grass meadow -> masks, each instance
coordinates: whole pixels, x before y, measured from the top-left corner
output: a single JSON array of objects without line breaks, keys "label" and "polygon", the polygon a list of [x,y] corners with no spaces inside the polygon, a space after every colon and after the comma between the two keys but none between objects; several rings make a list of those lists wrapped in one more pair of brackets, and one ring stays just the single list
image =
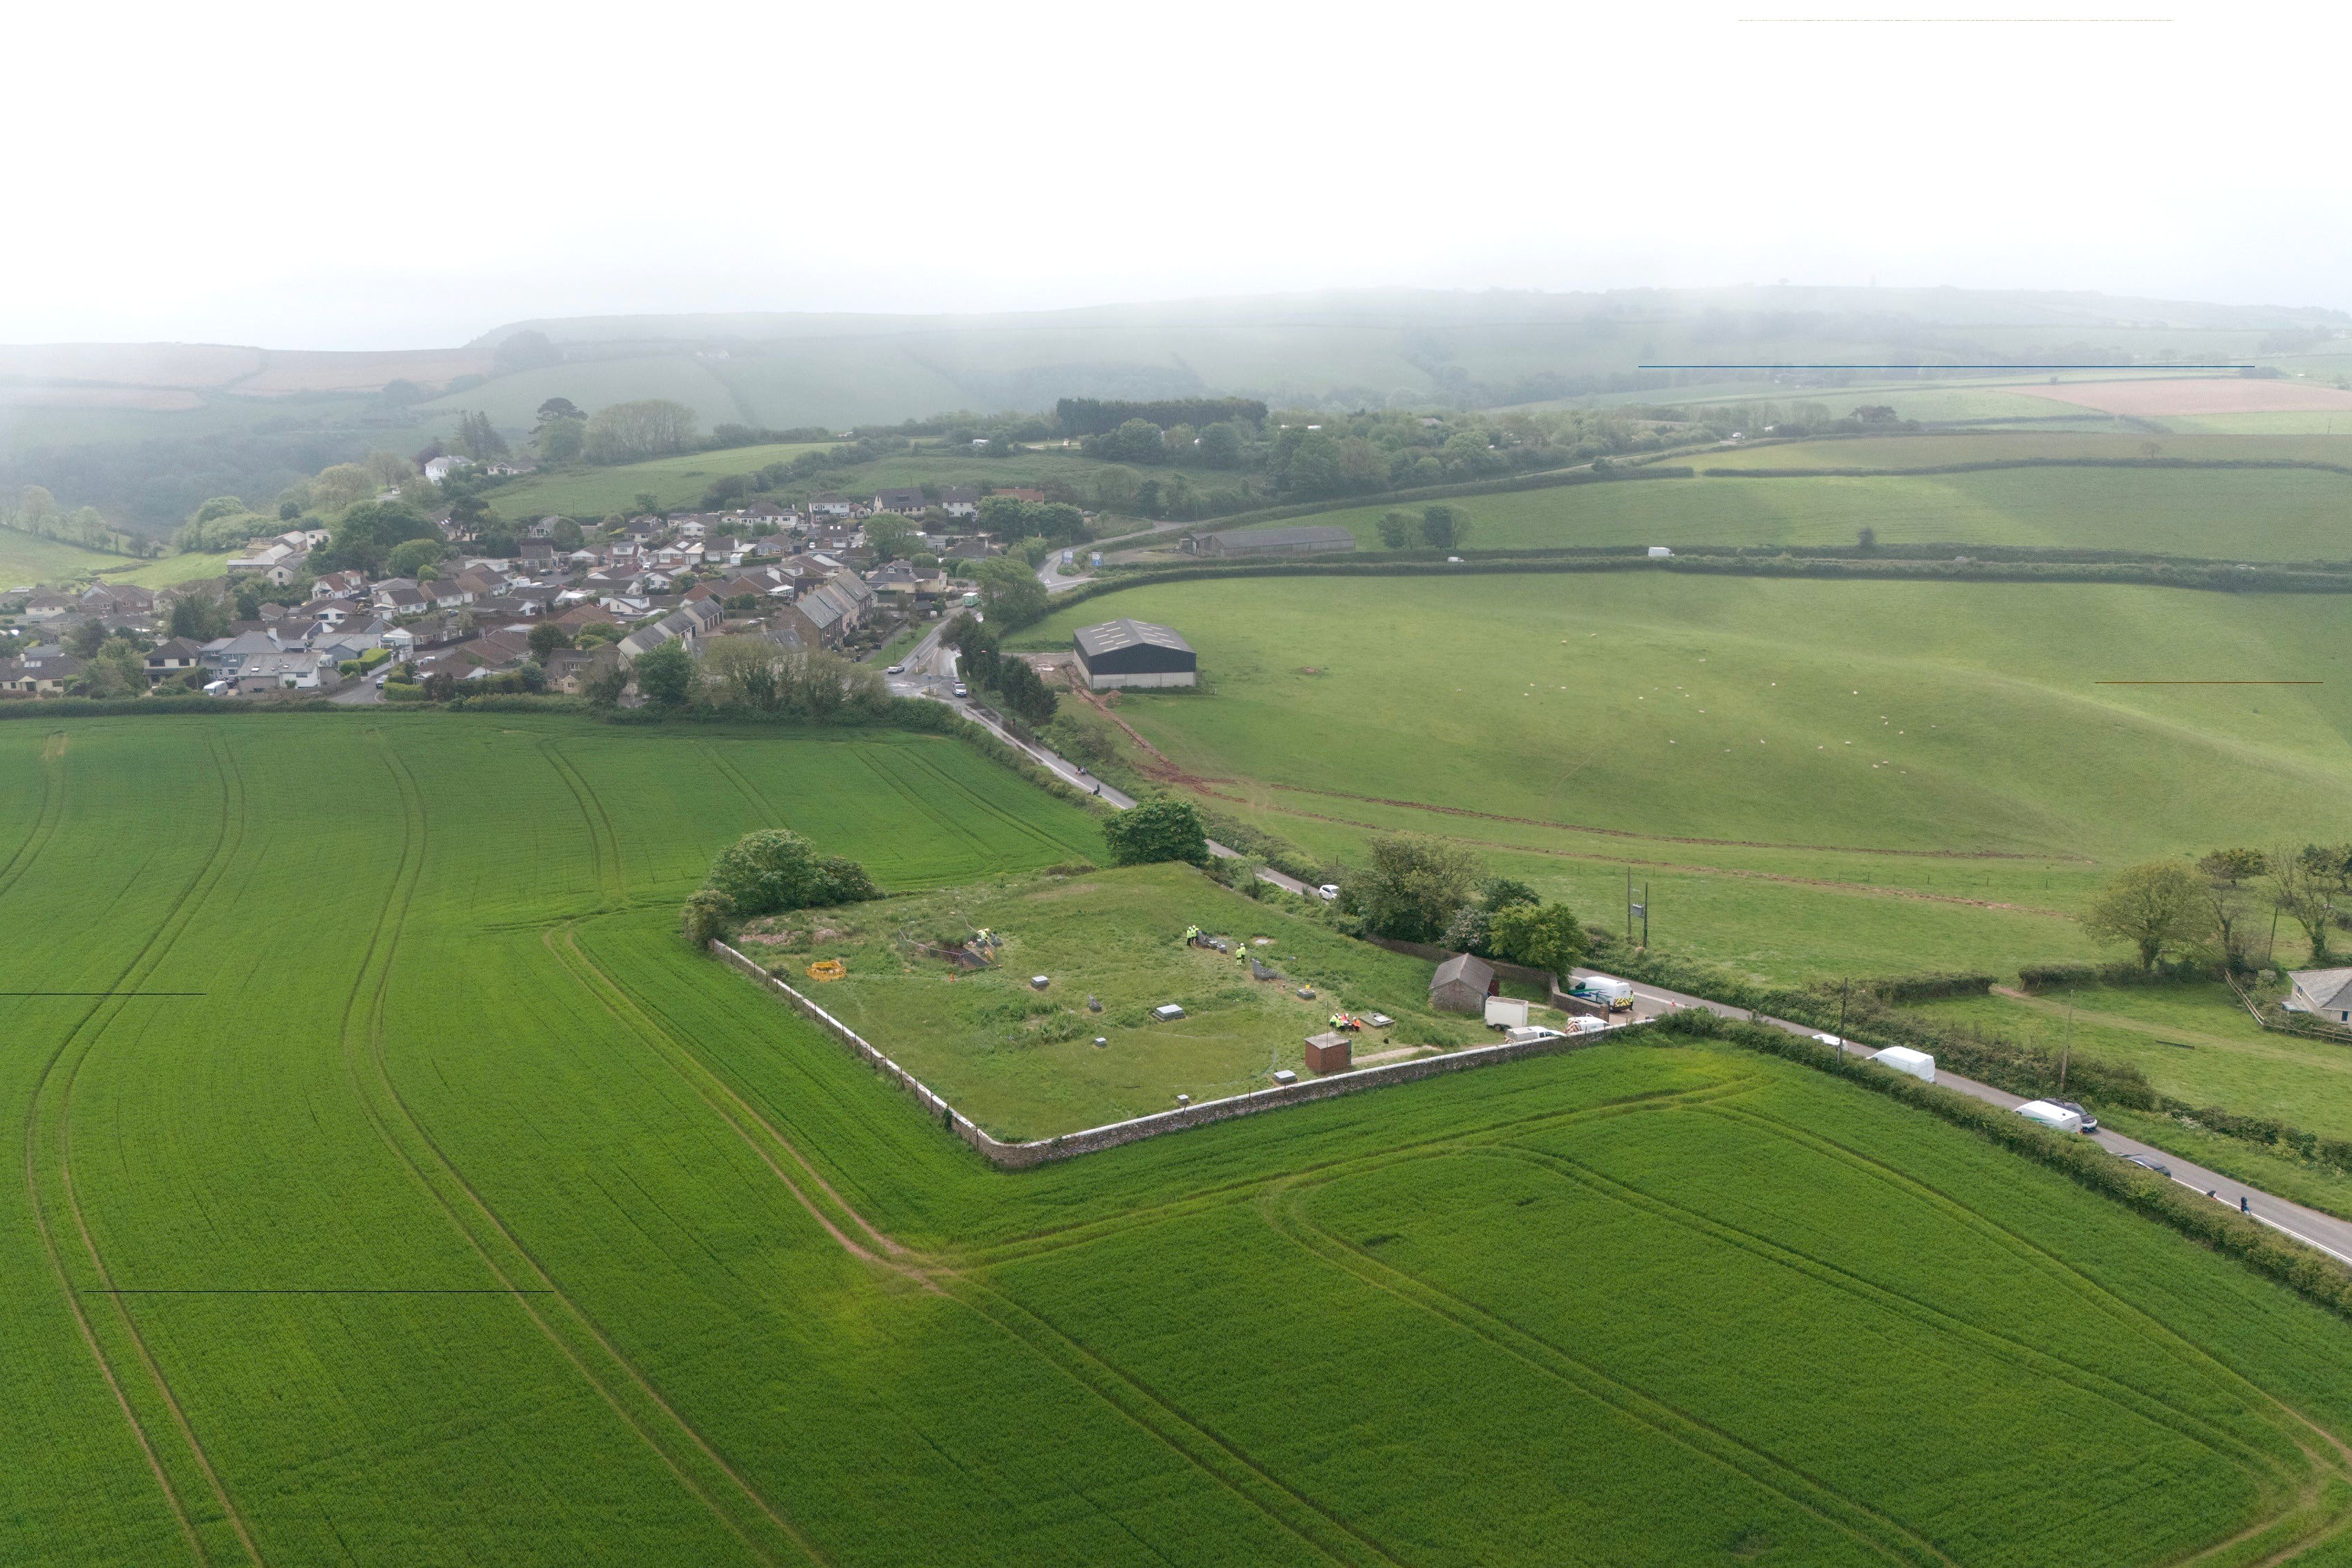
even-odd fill
[{"label": "grass meadow", "polygon": [[1024,647],[1066,647],[1071,626],[1121,614],[1174,625],[1200,652],[1203,690],[1125,694],[1116,711],[1219,805],[1344,862],[1376,831],[1416,830],[1460,841],[1609,926],[1619,924],[1626,868],[1653,885],[1652,937],[1664,946],[1785,979],[1965,966],[2005,973],[2025,962],[2092,956],[2071,914],[2113,868],[2140,858],[2323,834],[2352,806],[2345,699],[2333,685],[2264,689],[2099,686],[2110,679],[2303,679],[2351,655],[2341,616],[2327,597],[2226,595],[2118,585],[1859,584],[1634,575],[1267,579],[1150,585],[1070,608],[1021,636]]},{"label": "grass meadow", "polygon": [[[1631,545],[1853,545],[1865,526],[1883,542],[2090,548],[2252,561],[2352,558],[2352,476],[2315,471],[2042,468],[1911,476],[1676,479],[1559,488],[1459,498],[1448,502],[1468,523],[1467,544],[1478,549]],[[1996,438],[1972,436],[1953,443],[1925,437],[1907,443],[1813,443],[1719,454],[1718,466],[1750,468],[1873,467],[1884,464],[1974,461]],[[1318,513],[1311,521],[1349,527],[1360,550],[1382,552],[1379,525],[1390,506],[1372,504]],[[2031,453],[2070,456],[2070,438],[2038,435],[2018,438]]]},{"label": "grass meadow", "polygon": [[823,447],[822,444],[781,443],[694,453],[615,467],[553,469],[523,477],[488,493],[493,510],[509,520],[523,521],[551,514],[573,517],[592,524],[614,512],[627,516],[635,510],[635,495],[650,491],[667,510],[689,510],[696,506],[707,487],[721,477],[744,473]]},{"label": "grass meadow", "polygon": [[127,557],[84,549],[78,545],[0,528],[0,589],[40,584],[59,584],[80,580],[98,571],[104,573],[108,581],[159,587],[197,577],[219,575],[229,553],[174,555],[135,564]]},{"label": "grass meadow", "polygon": [[[1045,1137],[1171,1108],[1180,1091],[1202,1100],[1270,1086],[1276,1068],[1305,1073],[1303,1040],[1326,1029],[1333,1008],[1390,1016],[1395,1026],[1360,1034],[1355,1054],[1393,1059],[1430,1047],[1493,1043],[1478,1020],[1432,1012],[1425,1002],[1432,964],[1338,936],[1324,926],[1242,897],[1187,866],[1154,866],[988,883],[764,921],[739,945],[805,992],[810,960],[838,956],[850,973],[818,991],[822,1004],[1002,1140]],[[1004,940],[993,968],[961,974],[934,952],[984,928]],[[1182,933],[1192,925],[1237,944],[1234,955],[1186,945]],[[1171,1002],[1186,1008],[1182,1021],[1155,1022],[1150,1009]],[[1245,954],[1281,973],[1280,982],[1254,981]],[[1042,993],[1029,984],[1040,973],[1050,982]]]}]

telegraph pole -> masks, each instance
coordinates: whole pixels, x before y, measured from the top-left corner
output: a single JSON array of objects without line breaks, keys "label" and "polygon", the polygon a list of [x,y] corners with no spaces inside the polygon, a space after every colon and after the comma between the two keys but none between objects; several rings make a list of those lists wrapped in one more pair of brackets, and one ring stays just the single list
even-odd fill
[{"label": "telegraph pole", "polygon": [[1650,894],[1646,879],[1643,885],[1642,900],[1639,907],[1642,920],[1642,950],[1645,952],[1649,944],[1649,921]]},{"label": "telegraph pole", "polygon": [[1625,869],[1625,939],[1629,946],[1632,942],[1633,899],[1630,865]]}]

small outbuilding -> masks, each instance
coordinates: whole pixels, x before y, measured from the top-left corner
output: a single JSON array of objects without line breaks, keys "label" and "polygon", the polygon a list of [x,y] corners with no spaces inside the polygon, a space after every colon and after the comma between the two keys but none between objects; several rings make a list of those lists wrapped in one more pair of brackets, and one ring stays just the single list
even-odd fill
[{"label": "small outbuilding", "polygon": [[1439,964],[1432,976],[1429,994],[1430,1004],[1435,1009],[1469,1014],[1483,1014],[1486,997],[1496,991],[1496,973],[1491,965],[1474,955],[1461,952]]},{"label": "small outbuilding", "polygon": [[1169,626],[1124,618],[1076,630],[1073,641],[1076,663],[1092,690],[1134,688],[1193,687],[1197,682],[1197,654],[1181,635]]},{"label": "small outbuilding", "polygon": [[1319,1075],[1349,1070],[1351,1064],[1351,1044],[1348,1036],[1336,1029],[1308,1037],[1305,1045],[1305,1063],[1308,1069]]}]

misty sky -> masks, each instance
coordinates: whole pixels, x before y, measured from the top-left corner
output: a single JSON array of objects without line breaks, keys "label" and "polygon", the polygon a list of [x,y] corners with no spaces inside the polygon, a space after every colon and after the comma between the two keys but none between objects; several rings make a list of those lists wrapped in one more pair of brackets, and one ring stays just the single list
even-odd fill
[{"label": "misty sky", "polygon": [[[1643,7],[1244,5],[951,6],[425,4],[356,11],[307,5],[156,5],[47,7],[14,15],[0,342],[167,339],[339,349],[444,345],[519,317],[684,310],[979,310],[1372,285],[1568,289],[1790,281],[2089,289],[2165,297],[2352,308],[2352,174],[2332,78],[2349,28],[2332,9],[2151,0],[1830,5],[1827,0]],[[1798,22],[1751,17],[2167,16],[2151,22]]]}]

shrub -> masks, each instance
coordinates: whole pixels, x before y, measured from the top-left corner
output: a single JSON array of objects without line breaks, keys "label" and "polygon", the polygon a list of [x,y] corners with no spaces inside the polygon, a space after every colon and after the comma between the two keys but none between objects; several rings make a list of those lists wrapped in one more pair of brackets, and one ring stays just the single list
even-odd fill
[{"label": "shrub", "polygon": [[787,829],[766,829],[746,835],[715,859],[704,889],[721,896],[736,916],[751,918],[799,908],[860,901],[878,897],[878,889],[861,865],[840,857],[819,857],[806,839]]},{"label": "shrub", "polygon": [[708,886],[689,894],[681,910],[683,932],[688,941],[698,947],[707,946],[711,940],[724,937],[731,931],[735,918],[735,909],[726,895]]},{"label": "shrub", "polygon": [[1103,834],[1113,862],[1121,866],[1180,860],[1199,866],[1208,859],[1205,832],[1198,812],[1188,801],[1161,800],[1144,803],[1104,820]]}]

